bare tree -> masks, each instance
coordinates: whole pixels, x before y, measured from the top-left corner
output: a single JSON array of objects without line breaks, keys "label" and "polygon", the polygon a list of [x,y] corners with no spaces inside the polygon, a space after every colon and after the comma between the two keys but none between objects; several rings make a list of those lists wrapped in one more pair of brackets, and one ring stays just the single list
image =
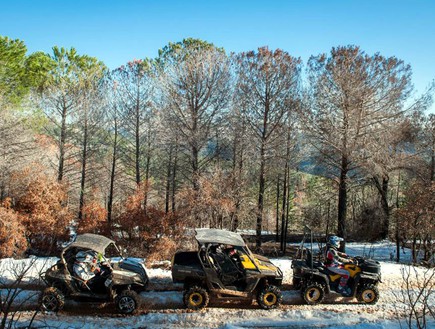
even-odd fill
[{"label": "bare tree", "polygon": [[322,163],[328,173],[336,178],[338,186],[338,234],[346,239],[347,233],[346,225],[348,182],[351,175],[355,174],[361,165],[362,161],[368,161],[372,155],[367,145],[375,145],[384,138],[385,125],[401,115],[403,102],[407,99],[411,89],[410,79],[411,73],[410,67],[394,57],[386,58],[378,54],[371,56],[367,55],[358,46],[349,46],[333,48],[329,57],[325,54],[311,57],[308,63],[308,72],[311,115],[306,122],[307,132],[311,137],[313,147],[321,154]]},{"label": "bare tree", "polygon": [[59,182],[64,179],[66,162],[67,164],[75,155],[68,152],[71,148],[72,134],[71,126],[73,122],[73,116],[78,106],[80,95],[80,90],[84,83],[83,78],[86,78],[86,73],[87,69],[98,61],[96,59],[85,55],[79,55],[73,47],[69,50],[64,48],[54,47],[52,57],[53,67],[49,74],[49,78],[41,95],[41,106],[49,120],[49,126],[47,124],[48,134],[52,136],[57,136],[57,143],[59,151],[59,155],[57,167]]},{"label": "bare tree", "polygon": [[95,61],[90,61],[83,70],[79,92],[79,97],[75,114],[77,118],[77,132],[78,144],[81,150],[79,157],[78,156],[81,169],[80,180],[80,192],[78,218],[79,222],[83,217],[83,208],[85,204],[86,185],[88,176],[89,166],[89,161],[94,152],[98,150],[101,141],[99,132],[103,126],[104,113],[105,107],[105,98],[102,92],[101,85],[101,80],[103,77],[105,68],[103,64]]},{"label": "bare tree", "polygon": [[186,39],[176,44],[171,44],[160,51],[161,74],[160,84],[166,117],[165,122],[177,132],[178,140],[188,152],[191,172],[190,179],[195,190],[199,189],[198,180],[202,169],[216,153],[209,154],[204,152],[213,132],[222,121],[227,110],[230,97],[230,78],[229,61],[223,50],[200,40]]},{"label": "bare tree", "polygon": [[[123,156],[125,157],[127,163],[134,163],[134,169],[135,181],[137,185],[141,183],[143,179],[142,175],[144,171],[144,161],[143,156],[148,152],[146,146],[149,143],[148,138],[150,134],[150,118],[152,114],[154,86],[153,77],[153,62],[148,59],[131,61],[117,69],[112,73],[113,79],[116,83],[116,94],[122,117],[121,125],[127,146],[125,148]],[[148,168],[150,159],[147,156],[145,160],[146,164],[145,167]]]},{"label": "bare tree", "polygon": [[301,61],[280,50],[271,51],[266,46],[257,50],[236,55],[237,65],[236,69],[238,78],[237,87],[237,94],[240,99],[241,111],[248,125],[252,136],[258,142],[259,162],[258,186],[259,190],[257,206],[256,241],[257,248],[261,246],[261,234],[263,218],[264,198],[266,183],[266,166],[270,158],[271,147],[277,139],[276,131],[278,127],[282,125],[291,102],[298,91],[300,67]]}]

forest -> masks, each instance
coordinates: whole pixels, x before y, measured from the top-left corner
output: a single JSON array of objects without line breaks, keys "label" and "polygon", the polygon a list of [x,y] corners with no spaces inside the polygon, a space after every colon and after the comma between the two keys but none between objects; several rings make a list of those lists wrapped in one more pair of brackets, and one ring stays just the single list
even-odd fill
[{"label": "forest", "polygon": [[263,234],[274,235],[281,251],[285,252],[287,237],[307,225],[326,235],[334,233],[350,241],[376,241],[387,239],[397,242],[397,250],[405,245],[412,247],[415,263],[420,250],[425,261],[433,260],[435,227],[435,114],[429,113],[435,85],[429,81],[427,90],[419,95],[413,89],[411,66],[396,57],[386,57],[379,53],[369,54],[356,45],[338,46],[325,53],[312,55],[306,63],[284,50],[264,48],[232,54],[206,41],[189,38],[162,46],[156,58],[134,59],[115,69],[110,69],[96,57],[78,53],[76,49],[54,46],[51,53],[28,53],[25,41],[0,36],[0,257],[18,257],[29,254],[50,255],[73,233],[93,232],[112,237],[132,253],[158,259],[170,259],[175,249],[183,245],[189,229],[203,227],[255,232],[255,247],[261,248]]}]

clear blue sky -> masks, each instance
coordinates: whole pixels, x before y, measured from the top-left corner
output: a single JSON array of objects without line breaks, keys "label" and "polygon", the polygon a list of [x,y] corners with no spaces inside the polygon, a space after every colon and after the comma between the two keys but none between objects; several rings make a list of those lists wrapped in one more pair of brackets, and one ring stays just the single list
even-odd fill
[{"label": "clear blue sky", "polygon": [[306,62],[309,56],[329,51],[333,46],[353,44],[361,46],[368,54],[379,52],[386,56],[395,56],[412,65],[415,89],[421,93],[435,77],[435,0],[286,0],[249,0],[204,0],[200,1],[184,0],[175,1],[119,0],[78,0],[72,1],[62,0],[0,0],[0,35],[23,40],[31,52],[38,51],[51,52],[51,46],[75,47],[79,53],[94,56],[103,61],[109,68],[115,68],[133,59],[157,56],[157,51],[171,41],[175,42],[187,37],[200,38],[235,52],[251,50],[266,45],[273,49],[280,48],[295,56],[299,56]]}]

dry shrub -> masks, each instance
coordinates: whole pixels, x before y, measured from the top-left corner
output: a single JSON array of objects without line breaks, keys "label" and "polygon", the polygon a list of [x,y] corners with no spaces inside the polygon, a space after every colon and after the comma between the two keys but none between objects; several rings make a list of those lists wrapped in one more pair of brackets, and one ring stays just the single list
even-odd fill
[{"label": "dry shrub", "polygon": [[13,210],[9,208],[9,199],[4,204],[0,206],[0,258],[22,256],[27,249],[27,242],[25,234],[25,228],[22,223],[22,219],[20,215]]},{"label": "dry shrub", "polygon": [[84,205],[83,210],[83,216],[82,220],[78,223],[77,230],[77,234],[90,233],[101,234],[105,235],[108,233],[107,216],[107,211],[101,204],[96,201],[92,201]]},{"label": "dry shrub", "polygon": [[169,237],[164,236],[159,239],[157,239],[153,245],[151,252],[148,254],[147,261],[148,263],[158,261],[171,260],[172,256],[174,255],[178,248],[178,244],[172,239]]},{"label": "dry shrub", "polygon": [[55,251],[59,242],[68,238],[69,229],[68,228],[73,218],[73,216],[67,205],[68,197],[66,187],[58,182],[55,178],[47,175],[42,172],[28,169],[15,175],[16,184],[20,187],[16,190],[14,209],[18,212],[23,215],[23,223],[26,229],[26,234],[33,252],[40,252],[46,254]]},{"label": "dry shrub", "polygon": [[[165,214],[165,212],[157,208],[149,206],[145,210],[143,202],[146,189],[142,184],[132,195],[128,197],[120,214],[113,219],[112,234],[118,241],[120,245],[128,250],[129,254],[133,254],[136,256],[145,257],[156,252],[156,246],[161,244],[160,240],[169,241],[178,241],[179,237],[183,235],[183,228],[185,227],[178,217],[172,214]],[[163,244],[170,244],[168,242]]]},{"label": "dry shrub", "polygon": [[193,188],[184,188],[177,194],[178,204],[180,215],[190,220],[194,226],[205,227],[227,228],[231,229],[232,223],[236,210],[236,198],[234,189],[232,176],[218,169],[209,175],[200,177],[198,181],[200,187],[196,190]]}]

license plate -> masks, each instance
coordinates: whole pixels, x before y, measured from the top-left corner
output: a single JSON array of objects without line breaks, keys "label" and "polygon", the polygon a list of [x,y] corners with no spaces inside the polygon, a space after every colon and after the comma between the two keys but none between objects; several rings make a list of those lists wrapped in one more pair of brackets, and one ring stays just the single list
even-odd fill
[{"label": "license plate", "polygon": [[106,287],[109,287],[112,282],[112,280],[108,279],[107,278],[104,284]]}]

